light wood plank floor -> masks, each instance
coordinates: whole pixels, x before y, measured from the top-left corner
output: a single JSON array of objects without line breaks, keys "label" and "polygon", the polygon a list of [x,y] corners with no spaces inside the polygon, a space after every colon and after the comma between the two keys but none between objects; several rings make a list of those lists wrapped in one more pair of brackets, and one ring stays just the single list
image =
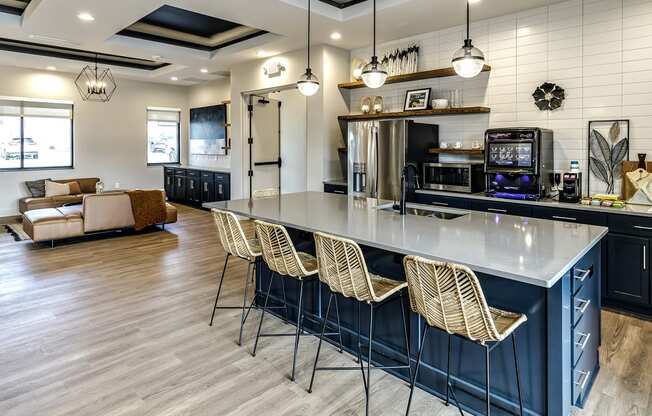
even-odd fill
[{"label": "light wood plank floor", "polygon": [[[167,231],[62,244],[53,249],[14,242],[8,234],[0,234],[0,415],[364,415],[363,382],[357,372],[319,373],[313,395],[306,392],[316,345],[314,338],[305,337],[300,348],[297,384],[288,380],[292,350],[292,338],[263,339],[256,358],[250,356],[258,313],[247,324],[243,348],[236,345],[239,320],[238,311],[219,311],[214,327],[207,326],[218,278],[224,259],[209,213],[180,206],[180,222],[167,227]],[[652,324],[604,311],[603,368],[586,409],[578,415],[633,415],[652,416]],[[405,383],[381,372],[375,372],[371,412],[376,415],[403,415],[409,390]],[[240,300],[245,263],[233,261],[223,291],[225,301],[235,303]],[[432,396],[417,392],[412,414],[457,415],[453,407],[447,408]],[[338,354],[328,345],[323,354],[325,364],[351,364],[351,356]],[[268,330],[284,331],[291,329],[272,317],[266,321]]]}]

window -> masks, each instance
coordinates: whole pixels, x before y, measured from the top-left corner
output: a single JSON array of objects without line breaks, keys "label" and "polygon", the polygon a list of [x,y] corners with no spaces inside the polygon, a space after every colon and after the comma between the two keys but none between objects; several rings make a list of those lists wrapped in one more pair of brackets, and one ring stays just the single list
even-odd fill
[{"label": "window", "polygon": [[30,169],[73,168],[73,105],[69,103],[43,102],[12,99],[0,99],[0,169]]},{"label": "window", "polygon": [[176,109],[148,108],[147,113],[148,127],[148,148],[147,161],[148,165],[171,163],[180,163],[180,157],[179,153],[180,145],[180,110]]}]

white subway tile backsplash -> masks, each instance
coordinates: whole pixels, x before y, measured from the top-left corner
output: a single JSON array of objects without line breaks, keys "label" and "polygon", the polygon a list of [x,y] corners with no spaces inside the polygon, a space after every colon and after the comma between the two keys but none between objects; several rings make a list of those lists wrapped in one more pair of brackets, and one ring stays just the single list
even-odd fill
[{"label": "white subway tile backsplash", "polygon": [[[468,146],[474,140],[480,139],[487,128],[510,127],[543,127],[555,130],[555,169],[567,170],[571,159],[579,159],[582,167],[586,167],[588,126],[589,120],[627,118],[631,123],[631,155],[639,152],[652,153],[652,45],[652,0],[570,0],[544,7],[473,23],[472,30],[473,42],[484,51],[493,70],[470,81],[454,77],[389,85],[377,90],[353,90],[350,97],[352,111],[359,111],[360,98],[367,95],[384,95],[387,110],[402,110],[407,89],[432,87],[434,99],[438,95],[445,97],[449,89],[461,89],[465,105],[486,105],[492,108],[491,114],[426,118],[421,121],[439,124],[443,141],[462,141]],[[449,67],[452,54],[463,44],[464,27],[457,27],[412,37],[421,43],[420,69]],[[552,112],[541,112],[534,105],[531,95],[536,87],[546,81],[557,83],[565,89],[567,98],[561,108]],[[352,51],[352,57],[369,57],[369,47]],[[407,38],[390,43],[394,47],[406,44]]]}]

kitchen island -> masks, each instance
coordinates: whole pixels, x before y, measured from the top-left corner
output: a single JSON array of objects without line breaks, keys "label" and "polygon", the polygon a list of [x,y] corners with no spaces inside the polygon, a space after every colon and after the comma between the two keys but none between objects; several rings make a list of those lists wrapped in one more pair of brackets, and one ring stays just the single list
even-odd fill
[{"label": "kitchen island", "polygon": [[[443,208],[425,213],[414,209],[416,215],[400,216],[382,201],[321,193],[308,192],[261,199],[229,201],[205,204],[205,208],[221,208],[245,217],[269,221],[287,226],[296,245],[308,252],[313,251],[311,232],[320,231],[352,239],[362,245],[370,270],[388,277],[403,281],[402,256],[413,254],[432,259],[468,265],[477,274],[488,302],[491,306],[527,314],[528,322],[516,333],[524,402],[526,413],[536,415],[569,415],[573,405],[581,406],[587,397],[599,368],[598,349],[600,342],[600,247],[608,229],[604,227]],[[453,343],[452,376],[458,399],[471,414],[482,414],[484,389],[484,349],[456,338]],[[491,387],[493,414],[518,414],[518,400],[510,345],[506,343],[492,351]],[[374,362],[390,365],[401,359],[404,347],[398,301],[379,309],[374,339]],[[419,382],[421,388],[440,396],[445,394],[447,335],[436,330],[429,339],[424,353]],[[359,308],[354,300],[339,298],[345,346],[350,353],[357,351],[357,322],[360,317],[363,339],[368,317],[367,308]],[[325,285],[315,283],[304,304],[307,311],[319,316],[324,316],[329,292]],[[411,314],[409,329],[412,359],[414,366],[423,323],[417,315]],[[263,265],[258,272],[257,288],[263,288],[270,273]],[[288,302],[296,305],[298,297],[290,281],[286,282]],[[282,299],[281,285],[271,290],[277,301]],[[399,370],[394,374],[405,379],[407,375]]]}]

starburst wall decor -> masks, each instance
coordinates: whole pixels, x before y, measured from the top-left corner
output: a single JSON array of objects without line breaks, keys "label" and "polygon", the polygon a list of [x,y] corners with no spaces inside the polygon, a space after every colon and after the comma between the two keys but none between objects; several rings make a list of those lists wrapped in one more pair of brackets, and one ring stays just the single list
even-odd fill
[{"label": "starburst wall decor", "polygon": [[560,108],[565,98],[565,90],[554,83],[546,82],[537,88],[532,95],[535,101],[535,105],[542,111],[552,111]]}]

